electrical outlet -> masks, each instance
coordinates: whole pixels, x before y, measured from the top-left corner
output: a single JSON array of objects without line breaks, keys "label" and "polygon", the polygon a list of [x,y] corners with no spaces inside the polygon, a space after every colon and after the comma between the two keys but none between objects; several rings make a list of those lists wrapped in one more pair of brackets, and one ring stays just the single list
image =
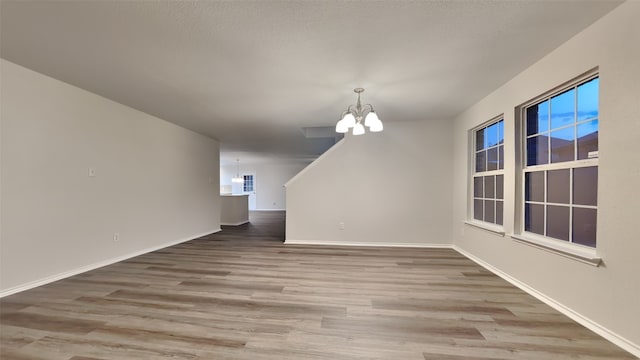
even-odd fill
[{"label": "electrical outlet", "polygon": [[119,233],[114,233],[113,237],[113,241],[116,242],[118,242],[120,240],[120,236]]},{"label": "electrical outlet", "polygon": [[340,230],[344,230],[345,228],[345,224],[344,222],[340,222],[338,225],[338,227]]}]

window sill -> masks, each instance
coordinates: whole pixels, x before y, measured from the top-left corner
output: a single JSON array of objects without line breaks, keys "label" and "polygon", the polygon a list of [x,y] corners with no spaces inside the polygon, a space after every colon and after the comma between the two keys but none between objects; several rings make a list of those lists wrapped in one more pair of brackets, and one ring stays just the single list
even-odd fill
[{"label": "window sill", "polygon": [[475,221],[464,221],[464,224],[468,225],[487,231],[497,234],[501,236],[505,236],[505,232],[502,226],[481,222]]},{"label": "window sill", "polygon": [[602,258],[598,257],[595,249],[585,248],[578,245],[573,245],[569,243],[564,243],[554,240],[533,236],[526,234],[510,234],[510,237],[514,240],[523,244],[535,247],[547,251],[584,263],[597,267],[601,264]]}]

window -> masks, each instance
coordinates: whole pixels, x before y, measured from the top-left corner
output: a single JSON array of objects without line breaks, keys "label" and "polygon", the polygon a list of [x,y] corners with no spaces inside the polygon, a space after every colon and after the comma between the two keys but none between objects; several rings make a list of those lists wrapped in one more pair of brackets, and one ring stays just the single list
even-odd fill
[{"label": "window", "polygon": [[503,195],[504,167],[504,122],[502,117],[489,121],[489,125],[485,125],[473,131],[474,155],[474,160],[472,209],[473,217],[476,220],[492,224],[503,225],[503,210],[504,206]]},{"label": "window", "polygon": [[250,192],[254,191],[254,179],[253,175],[243,175],[243,181],[244,179],[243,186],[243,192]]},{"label": "window", "polygon": [[599,78],[594,74],[548,96],[539,98],[523,108],[523,123],[524,153],[522,179],[524,192],[523,227],[524,232],[589,247],[596,247],[598,159]]}]

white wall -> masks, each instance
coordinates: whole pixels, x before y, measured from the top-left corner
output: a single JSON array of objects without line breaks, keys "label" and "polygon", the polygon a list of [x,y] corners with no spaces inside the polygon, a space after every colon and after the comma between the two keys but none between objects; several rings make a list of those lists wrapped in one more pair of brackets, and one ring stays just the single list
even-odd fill
[{"label": "white wall", "polygon": [[[240,174],[255,174],[256,206],[256,210],[284,210],[286,206],[286,197],[284,184],[307,166],[310,162],[293,160],[289,161],[281,160],[274,160],[261,163],[254,163],[244,164],[241,158],[240,163]],[[236,175],[236,165],[222,166],[220,170],[220,185],[237,186],[231,182],[232,177]],[[238,189],[241,194],[241,184]]]},{"label": "white wall", "polygon": [[[422,122],[389,122],[382,133],[370,133],[360,136],[348,136],[323,155],[287,184],[287,205],[286,242],[303,242],[387,245],[414,245],[447,244],[451,243],[451,178],[452,172],[451,157],[451,123],[444,121],[426,121]],[[344,223],[344,230],[339,229],[339,223]]]},{"label": "white wall", "polygon": [[[640,3],[631,1],[623,4],[456,118],[454,132],[454,152],[453,225],[454,243],[463,250],[556,301],[591,321],[635,344],[636,354],[640,354],[640,279],[640,238],[637,225],[640,215],[640,158],[638,154],[640,134],[640,24]],[[508,236],[504,237],[464,225],[467,203],[468,156],[467,138],[468,130],[504,112],[505,126],[505,230],[509,235],[514,229],[515,155],[514,107],[527,101],[597,66],[600,71],[600,141],[597,251],[604,261],[603,266],[595,267],[516,242]]]},{"label": "white wall", "polygon": [[[3,60],[1,64],[1,183],[0,294],[5,294],[100,264],[219,230],[219,149],[216,141],[59,81]],[[96,177],[88,177],[88,167],[96,168]],[[119,233],[120,241],[113,241],[113,233]]]}]

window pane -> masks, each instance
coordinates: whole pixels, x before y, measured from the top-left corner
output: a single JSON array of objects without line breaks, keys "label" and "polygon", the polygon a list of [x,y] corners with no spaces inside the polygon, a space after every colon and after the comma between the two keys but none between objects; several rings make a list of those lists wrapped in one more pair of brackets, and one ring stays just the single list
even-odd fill
[{"label": "window pane", "polygon": [[496,178],[496,198],[499,199],[503,199],[503,180],[504,176],[502,175],[497,175]]},{"label": "window pane", "polygon": [[597,211],[596,209],[573,208],[573,235],[573,242],[584,245],[594,247],[596,246]]},{"label": "window pane", "polygon": [[532,135],[544,132],[548,130],[549,106],[549,102],[548,100],[538,104],[527,108],[527,112],[526,116],[527,120],[527,135]]},{"label": "window pane", "polygon": [[577,102],[578,110],[578,121],[587,119],[592,118],[598,117],[598,110],[599,80],[600,79],[596,78],[592,80],[583,84],[578,87],[578,104]]},{"label": "window pane", "polygon": [[503,142],[504,144],[504,121],[502,120],[498,122],[498,143],[502,144]]},{"label": "window pane", "polygon": [[484,149],[484,142],[485,144],[484,137],[484,133],[485,129],[481,129],[481,130],[476,131],[476,150],[480,150]]},{"label": "window pane", "polygon": [[571,127],[551,132],[551,162],[554,163],[574,160],[574,127]]},{"label": "window pane", "polygon": [[498,144],[498,124],[496,123],[486,128],[485,133],[485,144],[487,148]]},{"label": "window pane", "polygon": [[546,164],[548,163],[548,138],[546,135],[542,135],[527,139],[527,166]]},{"label": "window pane", "polygon": [[525,173],[525,200],[528,201],[544,202],[544,171],[539,171],[537,172],[531,172]]},{"label": "window pane", "polygon": [[578,125],[577,130],[577,141],[578,159],[585,159],[589,158],[589,152],[598,151],[598,120],[594,120]]},{"label": "window pane", "polygon": [[474,197],[478,198],[482,198],[483,196],[483,177],[474,177]]},{"label": "window pane", "polygon": [[498,148],[498,169],[504,169],[504,146],[502,145],[501,144]]},{"label": "window pane", "polygon": [[243,181],[244,179],[243,187],[243,191],[246,192],[250,192],[254,190],[253,181],[253,175],[243,175]]},{"label": "window pane", "polygon": [[476,154],[476,172],[481,172],[486,171],[486,149],[485,151],[481,151],[477,153]]},{"label": "window pane", "polygon": [[496,201],[496,206],[495,223],[499,225],[503,225],[503,201]]},{"label": "window pane", "polygon": [[575,118],[575,89],[571,89],[563,93],[551,98],[551,129],[553,129],[573,123]]},{"label": "window pane", "polygon": [[484,203],[484,217],[485,217],[484,221],[492,223],[495,223],[494,211],[495,201],[491,200],[485,200]]},{"label": "window pane", "polygon": [[574,168],[573,185],[573,203],[580,205],[590,205],[597,206],[598,167],[594,167]]},{"label": "window pane", "polygon": [[569,207],[548,205],[547,208],[547,236],[562,240],[569,241],[569,213],[570,209]]},{"label": "window pane", "polygon": [[474,219],[481,220],[482,222],[483,218],[483,200],[474,200]]},{"label": "window pane", "polygon": [[484,178],[484,182],[485,198],[491,198],[489,199],[495,198],[495,191],[494,176],[485,176]]},{"label": "window pane", "polygon": [[498,149],[499,148],[495,147],[488,150],[487,151],[488,162],[487,165],[487,170],[489,171],[498,169]]},{"label": "window pane", "polygon": [[563,169],[561,170],[552,170],[547,172],[547,202],[552,203],[570,204],[570,169]]},{"label": "window pane", "polygon": [[539,234],[544,236],[544,206],[539,204],[533,204],[525,203],[525,231]]}]

